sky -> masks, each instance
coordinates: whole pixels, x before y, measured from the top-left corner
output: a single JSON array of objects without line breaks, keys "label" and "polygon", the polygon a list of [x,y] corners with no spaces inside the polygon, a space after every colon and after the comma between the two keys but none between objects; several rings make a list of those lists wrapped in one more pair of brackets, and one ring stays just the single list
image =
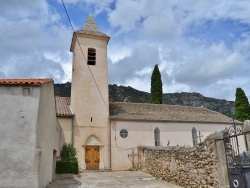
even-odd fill
[{"label": "sky", "polygon": [[[250,95],[250,6],[250,0],[153,0],[63,0],[75,31],[82,28],[89,14],[93,16],[100,30],[111,37],[108,46],[108,55],[109,83],[119,85],[130,86],[138,90],[150,92],[151,75],[154,67],[157,63],[161,73],[164,93],[185,92],[197,92],[208,97],[230,100],[235,100],[235,91],[237,87],[242,87],[249,99]],[[69,51],[73,32],[62,4],[61,0],[1,0],[0,5],[0,78],[42,78],[46,77],[53,78],[56,83],[71,82],[71,71],[72,55]]]}]

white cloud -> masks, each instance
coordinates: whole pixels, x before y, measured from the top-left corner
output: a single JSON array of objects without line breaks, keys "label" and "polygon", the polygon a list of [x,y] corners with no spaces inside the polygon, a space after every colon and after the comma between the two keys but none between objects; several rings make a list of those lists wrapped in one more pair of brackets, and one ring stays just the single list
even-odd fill
[{"label": "white cloud", "polygon": [[0,4],[0,12],[1,18],[6,18],[12,20],[17,20],[25,18],[36,17],[37,17],[42,14],[48,15],[48,7],[46,2],[42,0],[35,0],[37,1],[31,0],[27,0],[23,1],[17,0],[9,0],[7,1],[1,1]]},{"label": "white cloud", "polygon": [[93,6],[94,8],[95,13],[97,14],[104,11],[109,11],[111,10],[110,7],[111,4],[114,3],[115,0],[104,0],[106,1],[100,0],[85,0],[84,2]]},{"label": "white cloud", "polygon": [[[235,87],[243,87],[250,96],[250,88],[246,87],[250,84],[250,77],[248,79],[250,54],[250,35],[249,31],[250,21],[250,4],[248,0],[237,1],[233,0],[224,1],[218,0],[203,1],[191,0],[182,1],[178,0],[153,0],[63,0],[71,10],[83,11],[85,17],[86,12],[94,14],[98,21],[105,19],[104,23],[110,23],[106,26],[100,25],[112,36],[108,46],[109,70],[109,79],[111,83],[131,85],[137,89],[149,91],[151,72],[155,64],[159,64],[162,75],[164,92],[179,92],[183,91],[200,92],[205,95],[223,98],[234,99]],[[71,76],[71,54],[69,50],[72,34],[68,24],[63,23],[62,14],[57,6],[61,5],[61,1],[57,0],[58,4],[54,5],[48,1],[38,0],[28,0],[24,1],[14,0],[0,1],[0,38],[1,42],[0,49],[0,76],[5,77],[53,77],[57,82],[68,81]],[[224,24],[228,29],[220,31],[208,27]],[[215,32],[202,35],[205,30],[210,29]],[[74,15],[73,24],[80,25],[75,19]]]},{"label": "white cloud", "polygon": [[121,27],[121,30],[127,32],[133,30],[136,26],[136,22],[138,22],[141,18],[143,16],[141,13],[142,9],[142,2],[140,1],[136,1],[130,0],[124,1],[118,0],[116,3],[116,9],[110,12],[109,17],[109,21],[112,27]]},{"label": "white cloud", "polygon": [[[144,43],[139,43],[141,44],[135,44],[135,46],[131,46],[131,50],[132,52],[130,56],[125,57],[115,64],[110,60],[109,65],[109,79],[110,83],[124,84],[130,82],[127,80],[132,80],[137,77],[137,78],[142,80],[145,79],[145,74],[142,75],[138,74],[138,72],[145,68],[149,67],[153,64],[159,64],[159,57],[158,50],[151,47]],[[149,75],[146,74],[148,77]]]},{"label": "white cloud", "polygon": [[[109,46],[108,58],[112,60],[113,63],[116,63],[127,57],[131,56],[132,53],[130,48],[119,44],[111,44],[110,48]],[[111,52],[113,53],[110,53]]]},{"label": "white cloud", "polygon": [[[82,7],[80,8],[88,11],[95,14],[95,15],[103,12],[107,12],[111,11],[111,9],[110,7],[112,3],[114,3],[115,0],[83,0],[64,0],[62,1],[66,4],[69,4]],[[61,4],[61,0],[57,0],[60,1]]]},{"label": "white cloud", "polygon": [[129,79],[122,85],[126,86],[130,86],[138,90],[149,92],[150,92],[150,84],[148,84],[148,80],[144,79],[140,79],[135,77],[130,79]]},{"label": "white cloud", "polygon": [[45,1],[0,1],[0,8],[5,9],[12,6],[10,11],[2,11],[0,14],[0,22],[1,26],[0,31],[1,35],[0,36],[1,43],[0,48],[0,61],[1,70],[4,70],[3,77],[50,77],[54,78],[56,82],[60,82],[65,78],[65,73],[62,64],[68,62],[71,57],[67,51],[69,51],[69,44],[71,36],[71,31],[59,22],[60,17],[59,14],[50,9],[48,5]]},{"label": "white cloud", "polygon": [[241,72],[246,68],[245,60],[241,54],[232,51],[226,48],[226,46],[222,43],[218,44],[215,44],[210,47],[206,49],[202,49],[204,54],[202,56],[191,59],[184,64],[176,75],[176,81],[193,85],[200,85],[200,86],[214,83],[218,80],[222,78],[229,78],[236,75],[240,76]]},{"label": "white cloud", "polygon": [[189,86],[185,84],[180,83],[176,83],[175,80],[172,80],[170,84],[169,85],[165,84],[163,86],[163,92],[166,93],[183,92],[189,92],[190,90]]},{"label": "white cloud", "polygon": [[[142,50],[143,47],[138,45],[143,43],[150,47],[155,53],[153,54],[159,58],[157,62],[160,66],[164,86],[164,92],[178,92],[182,91],[200,92],[207,95],[221,98],[234,99],[234,94],[235,90],[234,85],[238,84],[238,87],[244,87],[250,80],[245,76],[250,67],[248,62],[250,58],[249,52],[250,46],[250,36],[246,29],[238,28],[237,33],[233,33],[228,25],[229,30],[217,31],[208,34],[207,38],[196,37],[196,33],[201,34],[196,30],[193,35],[187,37],[187,33],[197,28],[201,28],[205,30],[207,22],[211,22],[210,28],[217,24],[231,24],[232,29],[239,26],[244,23],[246,27],[250,25],[249,16],[250,18],[250,5],[247,0],[239,1],[230,0],[226,2],[217,0],[205,1],[196,1],[192,0],[184,1],[178,1],[174,0],[166,1],[157,0],[153,1],[147,0],[130,0],[126,1],[118,0],[114,10],[110,11],[108,19],[111,26],[118,30],[118,36],[113,40],[118,40],[119,36],[124,42],[124,47],[129,46],[132,50],[131,56],[117,61],[116,67],[128,67],[132,66],[132,62],[136,62],[137,58],[135,49],[139,49],[146,54],[146,50]],[[142,90],[148,90],[148,85],[150,85],[150,75],[143,71],[151,68],[157,63],[154,61],[140,67],[135,74],[124,74],[116,80],[112,79],[115,82],[137,85],[142,88],[140,84],[133,83],[147,83]],[[230,37],[230,43],[223,43],[223,37],[228,41],[227,36]],[[216,41],[210,41],[209,36],[215,36],[218,34],[219,37],[212,37]],[[226,80],[232,80],[232,88]],[[126,38],[131,41],[126,43]],[[240,29],[243,30],[239,36]],[[112,65],[110,73],[112,75]],[[111,48],[110,55],[113,52]],[[144,59],[149,58],[148,55]],[[250,96],[250,88],[248,92]]]},{"label": "white cloud", "polygon": [[153,68],[151,67],[147,67],[145,68],[144,68],[141,70],[135,72],[136,75],[142,76],[147,75],[151,75],[153,70]]}]

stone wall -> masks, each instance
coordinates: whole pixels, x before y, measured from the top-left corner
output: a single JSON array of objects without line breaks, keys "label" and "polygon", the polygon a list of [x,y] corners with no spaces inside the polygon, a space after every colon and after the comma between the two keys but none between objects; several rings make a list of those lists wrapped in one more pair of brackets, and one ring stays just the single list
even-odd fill
[{"label": "stone wall", "polygon": [[218,133],[214,133],[209,136],[195,148],[187,148],[178,146],[158,147],[138,146],[138,155],[139,161],[138,165],[139,169],[156,177],[178,185],[185,187],[193,187],[191,188],[200,187],[211,187],[215,188],[220,186],[219,179],[219,174],[217,158],[216,154],[215,139],[218,139],[220,134]]}]

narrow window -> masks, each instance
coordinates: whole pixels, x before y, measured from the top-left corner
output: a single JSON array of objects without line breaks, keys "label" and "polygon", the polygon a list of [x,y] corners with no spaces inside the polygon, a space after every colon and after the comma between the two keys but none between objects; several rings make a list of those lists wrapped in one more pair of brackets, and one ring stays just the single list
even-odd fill
[{"label": "narrow window", "polygon": [[198,140],[197,135],[197,131],[195,127],[193,127],[192,130],[192,134],[193,146],[196,147],[198,143],[198,141],[197,138]]},{"label": "narrow window", "polygon": [[96,63],[96,50],[93,48],[88,48],[88,65],[95,65]]},{"label": "narrow window", "polygon": [[160,131],[158,127],[156,127],[154,131],[155,147],[156,146],[160,146]]}]

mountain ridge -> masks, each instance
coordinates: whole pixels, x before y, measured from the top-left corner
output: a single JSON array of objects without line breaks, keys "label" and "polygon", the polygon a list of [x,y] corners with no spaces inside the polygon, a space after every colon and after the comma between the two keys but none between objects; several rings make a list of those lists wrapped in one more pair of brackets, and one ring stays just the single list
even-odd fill
[{"label": "mountain ridge", "polygon": [[[230,117],[233,117],[234,111],[234,101],[228,101],[224,99],[219,99],[208,97],[206,97],[199,93],[195,92],[191,93],[185,92],[179,93],[163,93],[163,104],[175,105],[190,106],[203,107],[221,113]],[[111,102],[124,102],[145,103],[149,103],[150,97],[150,93],[142,91],[140,91],[129,86],[119,86],[115,84],[109,84],[109,98]],[[71,83],[68,82],[64,84],[55,84],[55,95],[66,97],[70,97],[71,87]]]}]

